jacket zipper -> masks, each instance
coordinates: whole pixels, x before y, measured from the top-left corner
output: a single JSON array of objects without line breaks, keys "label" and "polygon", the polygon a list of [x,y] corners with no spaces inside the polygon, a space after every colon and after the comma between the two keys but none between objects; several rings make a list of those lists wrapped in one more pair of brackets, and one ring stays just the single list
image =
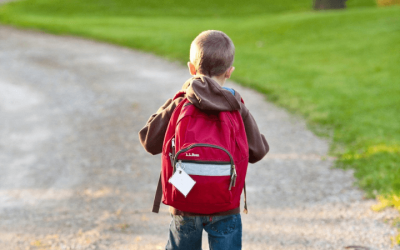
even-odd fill
[{"label": "jacket zipper", "polygon": [[[176,168],[175,166],[177,162],[177,158],[180,154],[185,152],[195,147],[207,147],[214,148],[222,150],[227,153],[230,158],[231,170],[231,179],[229,187],[229,190],[231,190],[232,186],[235,187],[237,176],[237,174],[233,159],[233,158],[231,155],[225,148],[210,144],[205,144],[199,143],[201,144],[193,144],[186,148],[179,150],[174,157],[173,166],[173,171],[175,174]],[[179,161],[180,165],[182,161],[180,159]]]}]

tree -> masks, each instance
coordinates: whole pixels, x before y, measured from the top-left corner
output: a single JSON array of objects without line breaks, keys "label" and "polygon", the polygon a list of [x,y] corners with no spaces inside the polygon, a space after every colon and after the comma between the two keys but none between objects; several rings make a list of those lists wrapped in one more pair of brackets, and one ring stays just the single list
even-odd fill
[{"label": "tree", "polygon": [[344,3],[348,0],[314,0],[314,8],[315,10],[334,9],[342,9],[346,8],[346,4]]}]

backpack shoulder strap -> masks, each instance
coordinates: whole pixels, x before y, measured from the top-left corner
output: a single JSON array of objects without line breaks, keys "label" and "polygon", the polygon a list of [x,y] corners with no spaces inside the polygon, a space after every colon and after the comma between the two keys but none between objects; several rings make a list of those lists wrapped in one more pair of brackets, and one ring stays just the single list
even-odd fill
[{"label": "backpack shoulder strap", "polygon": [[[161,171],[160,173],[159,180],[157,186],[156,192],[154,198],[153,206],[152,211],[154,213],[159,213],[162,197],[162,190],[161,175]],[[185,97],[186,92],[182,90],[178,92],[177,92],[173,99],[174,100],[180,97]],[[185,102],[185,100],[184,100],[175,108],[174,112],[181,109]]]},{"label": "backpack shoulder strap", "polygon": [[186,91],[182,90],[178,92],[177,92],[174,97],[173,100],[174,100],[180,97],[184,97],[186,93]]},{"label": "backpack shoulder strap", "polygon": [[159,213],[160,206],[162,198],[162,188],[161,177],[161,173],[160,171],[160,175],[158,183],[157,188],[154,199],[152,212],[155,213]]},{"label": "backpack shoulder strap", "polygon": [[242,211],[246,214],[248,214],[247,200],[246,193],[246,183],[244,183],[244,211]]}]

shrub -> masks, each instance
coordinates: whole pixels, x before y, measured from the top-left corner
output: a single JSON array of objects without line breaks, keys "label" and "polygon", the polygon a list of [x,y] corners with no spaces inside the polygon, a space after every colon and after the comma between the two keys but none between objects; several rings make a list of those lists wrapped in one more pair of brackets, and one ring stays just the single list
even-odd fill
[{"label": "shrub", "polygon": [[377,5],[380,6],[384,6],[397,5],[395,4],[400,5],[400,0],[375,0],[377,1]]}]

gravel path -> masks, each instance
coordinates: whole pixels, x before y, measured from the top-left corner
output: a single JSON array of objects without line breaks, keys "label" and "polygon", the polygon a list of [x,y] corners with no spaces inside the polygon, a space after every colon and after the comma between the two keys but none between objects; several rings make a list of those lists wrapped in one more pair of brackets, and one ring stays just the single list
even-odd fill
[{"label": "gravel path", "polygon": [[[62,37],[0,26],[0,249],[164,249],[170,218],[167,207],[163,206],[159,215],[150,212],[160,169],[160,158],[149,155],[139,145],[137,133],[154,111],[177,91],[189,76],[186,68],[150,55],[106,44],[70,37]],[[390,249],[390,237],[396,232],[383,221],[398,214],[393,210],[377,213],[371,212],[370,207],[375,201],[363,200],[363,193],[353,186],[354,179],[351,171],[332,169],[332,159],[325,160],[329,144],[309,132],[301,119],[292,117],[283,110],[265,101],[261,95],[231,83],[227,84],[241,93],[271,146],[271,153],[260,162],[250,166],[247,178],[249,214],[243,215],[244,233],[244,249],[261,250],[343,249],[347,246],[363,246],[367,249]],[[205,236],[204,245],[208,250]]]}]

